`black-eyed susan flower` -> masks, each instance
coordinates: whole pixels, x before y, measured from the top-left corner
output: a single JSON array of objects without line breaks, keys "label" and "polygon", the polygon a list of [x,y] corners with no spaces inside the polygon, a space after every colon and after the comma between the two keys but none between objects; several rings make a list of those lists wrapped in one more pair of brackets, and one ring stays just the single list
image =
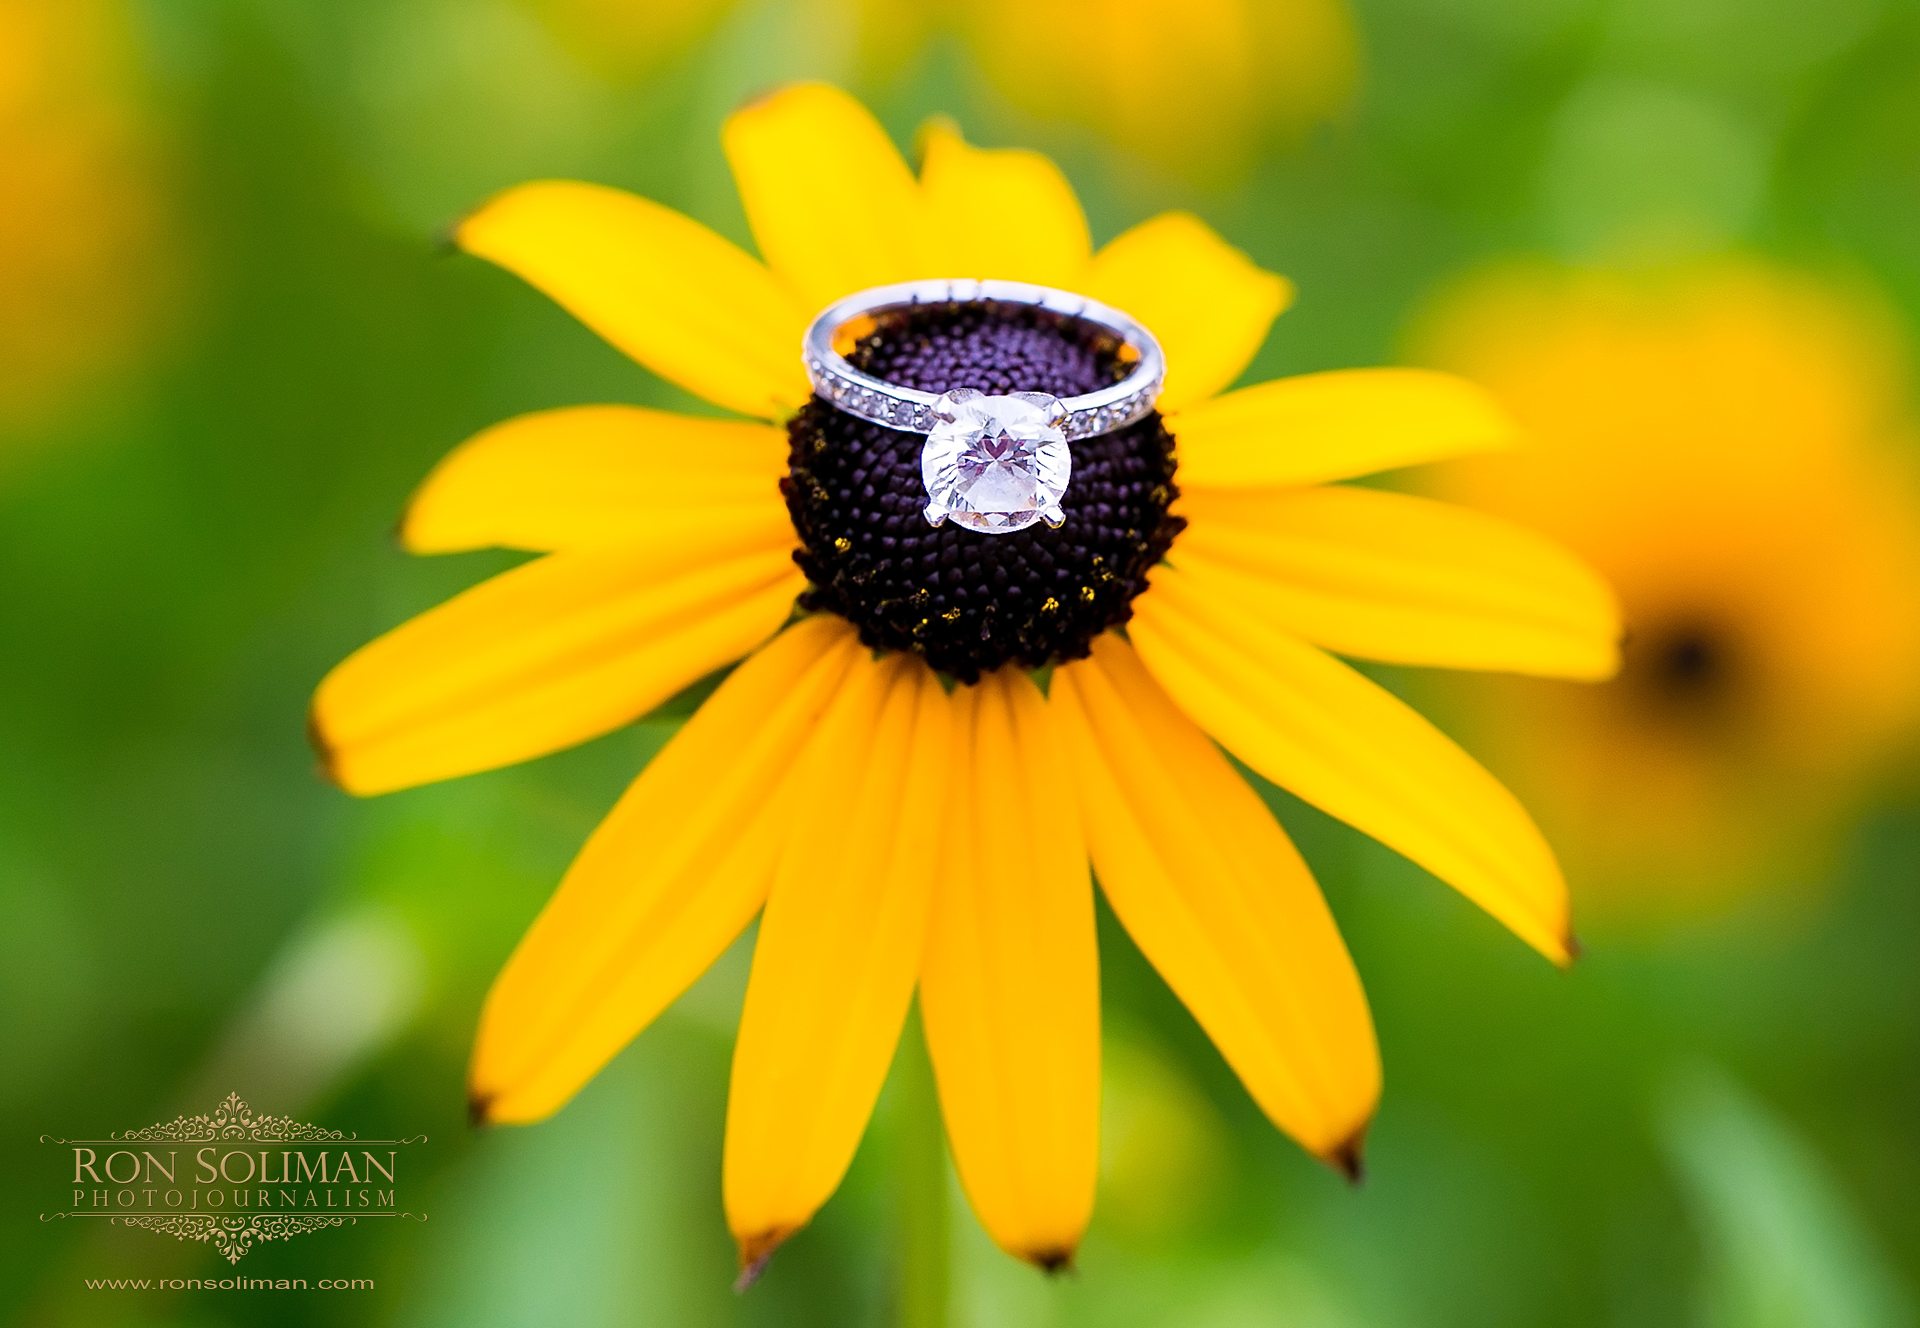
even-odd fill
[{"label": "black-eyed susan flower", "polygon": [[1440,305],[1425,333],[1425,357],[1487,383],[1525,424],[1535,444],[1518,456],[1451,463],[1432,472],[1430,492],[1529,520],[1578,550],[1620,588],[1628,631],[1621,676],[1601,689],[1506,682],[1473,688],[1488,740],[1530,790],[1600,902],[1638,917],[1719,907],[1752,889],[1809,876],[1863,782],[1920,719],[1920,506],[1899,445],[1910,436],[1898,342],[1888,320],[1857,294],[1747,260],[1629,275],[1518,269],[1480,276]]},{"label": "black-eyed susan flower", "polygon": [[[1217,747],[1452,882],[1555,962],[1568,958],[1566,896],[1552,854],[1513,797],[1416,712],[1332,655],[1597,678],[1614,668],[1615,607],[1604,584],[1558,547],[1507,523],[1422,499],[1327,482],[1507,443],[1512,426],[1479,388],[1431,370],[1381,369],[1318,374],[1229,392],[1290,292],[1188,214],[1150,219],[1094,252],[1075,195],[1049,161],[1020,151],[980,151],[934,126],[917,179],[863,108],[833,88],[801,85],[738,112],[723,134],[761,260],[658,204],[593,185],[548,181],[506,191],[459,225],[458,244],[527,278],[654,372],[758,423],[700,419],[613,405],[546,411],[491,428],[449,455],[411,502],[402,535],[420,553],[495,545],[546,552],[373,641],[322,682],[313,723],[328,769],[350,791],[375,793],[519,761],[605,732],[745,656],[599,826],[495,984],[483,1012],[470,1077],[477,1116],[531,1122],[554,1112],[760,916],[733,1068],[723,1169],[727,1215],[749,1270],[812,1216],[839,1183],[865,1125],[917,990],[955,1163],[977,1214],[1004,1249],[1049,1268],[1070,1258],[1090,1214],[1098,1159],[1099,1001],[1090,860],[1117,914],[1276,1123],[1317,1155],[1351,1169],[1380,1087],[1373,1029],[1357,975],[1312,877],[1274,818]],[[1095,298],[1150,327],[1169,366],[1157,413],[1076,444],[1062,524],[991,535],[926,520],[917,434],[879,427],[811,398],[799,346],[812,312],[867,287],[956,274],[1026,281]],[[1112,381],[1109,355],[1030,311],[962,301],[872,327],[848,353],[885,382],[1067,395]]]}]

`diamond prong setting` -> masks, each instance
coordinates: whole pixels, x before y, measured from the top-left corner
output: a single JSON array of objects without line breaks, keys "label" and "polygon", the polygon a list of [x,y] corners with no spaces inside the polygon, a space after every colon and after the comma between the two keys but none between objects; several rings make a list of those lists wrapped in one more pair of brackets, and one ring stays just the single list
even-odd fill
[{"label": "diamond prong setting", "polygon": [[977,389],[969,388],[957,388],[941,394],[935,401],[931,409],[934,420],[941,423],[951,423],[955,422],[957,409],[965,403],[982,398],[985,394]]},{"label": "diamond prong setting", "polygon": [[1020,392],[1011,394],[1014,399],[1028,402],[1037,406],[1043,411],[1047,424],[1054,428],[1063,428],[1071,413],[1068,407],[1056,397],[1041,392]]}]

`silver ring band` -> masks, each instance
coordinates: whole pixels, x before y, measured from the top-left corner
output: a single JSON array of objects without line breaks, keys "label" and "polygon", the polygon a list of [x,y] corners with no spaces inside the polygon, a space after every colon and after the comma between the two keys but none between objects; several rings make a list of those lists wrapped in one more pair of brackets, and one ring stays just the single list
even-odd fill
[{"label": "silver ring band", "polygon": [[1126,379],[1094,392],[1059,400],[1064,416],[1058,426],[1069,441],[1096,436],[1138,421],[1152,411],[1165,379],[1165,359],[1159,343],[1143,325],[1126,314],[1086,297],[1048,287],[1002,280],[928,279],[866,289],[841,299],[818,314],[805,333],[802,357],[815,394],[840,410],[891,429],[926,434],[942,421],[941,395],[889,383],[854,369],[833,346],[839,330],[854,319],[930,303],[992,301],[1032,306],[1092,324],[1114,335],[1135,361]]}]

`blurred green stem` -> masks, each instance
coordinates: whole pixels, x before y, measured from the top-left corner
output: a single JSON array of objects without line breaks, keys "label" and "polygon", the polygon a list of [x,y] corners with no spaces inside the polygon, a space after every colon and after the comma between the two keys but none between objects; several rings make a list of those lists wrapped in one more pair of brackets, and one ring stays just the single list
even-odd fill
[{"label": "blurred green stem", "polygon": [[896,1139],[895,1176],[898,1229],[898,1280],[896,1291],[899,1328],[945,1328],[948,1317],[950,1240],[946,1150],[936,1085],[916,1005],[905,1024],[897,1058]]}]

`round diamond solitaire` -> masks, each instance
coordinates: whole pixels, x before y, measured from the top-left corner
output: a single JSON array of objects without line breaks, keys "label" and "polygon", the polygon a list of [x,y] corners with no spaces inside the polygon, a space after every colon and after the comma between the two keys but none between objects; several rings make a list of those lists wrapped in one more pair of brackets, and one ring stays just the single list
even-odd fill
[{"label": "round diamond solitaire", "polygon": [[1057,529],[1065,519],[1060,505],[1070,479],[1071,455],[1062,425],[1068,412],[1058,399],[1040,392],[990,397],[976,390],[963,388],[944,393],[933,406],[934,423],[921,454],[922,475],[929,501],[923,514],[936,528],[947,520],[982,533],[1010,533],[1043,521]]}]

